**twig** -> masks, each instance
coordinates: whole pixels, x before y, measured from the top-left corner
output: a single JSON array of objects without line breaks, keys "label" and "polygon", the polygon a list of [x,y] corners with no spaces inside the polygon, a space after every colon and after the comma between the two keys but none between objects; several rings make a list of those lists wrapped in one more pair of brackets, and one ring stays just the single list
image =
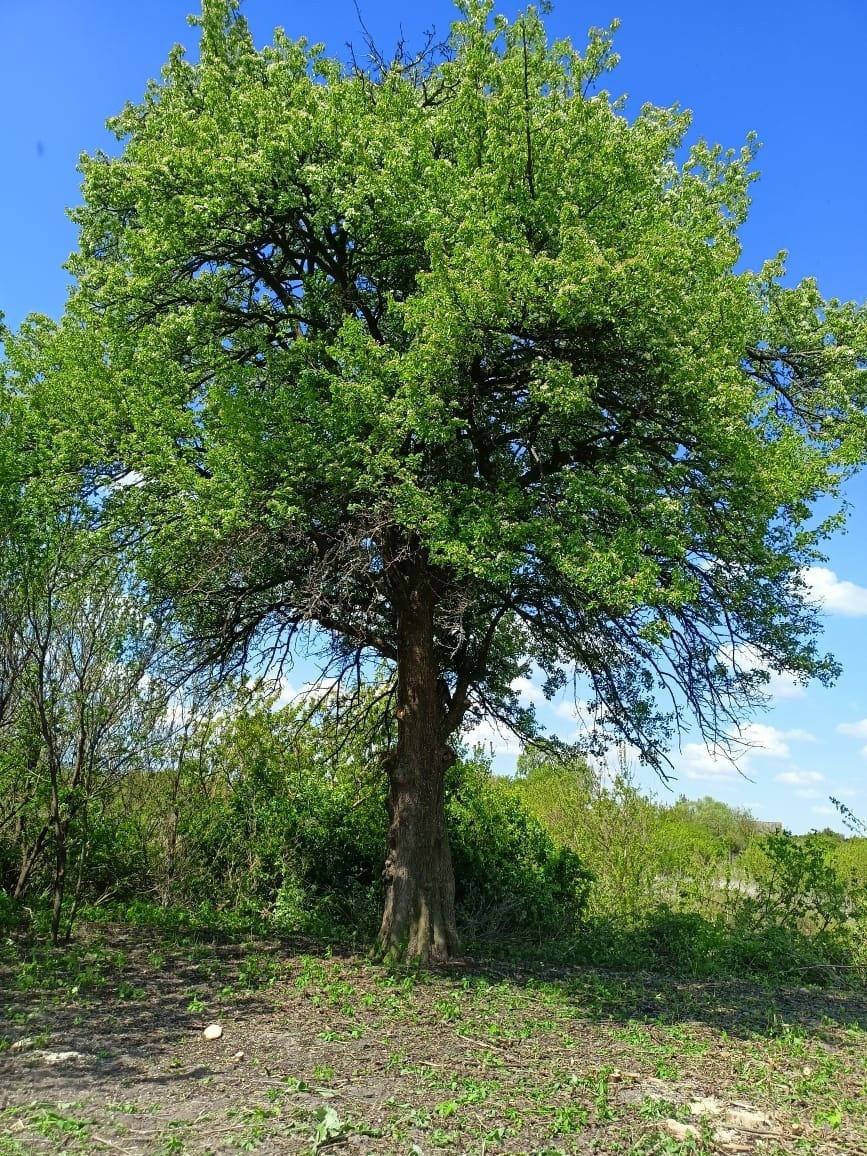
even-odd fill
[{"label": "twig", "polygon": [[130,1150],[115,1142],[95,1134],[93,1134],[91,1138],[98,1143],[121,1152],[128,1153],[131,1151]]}]

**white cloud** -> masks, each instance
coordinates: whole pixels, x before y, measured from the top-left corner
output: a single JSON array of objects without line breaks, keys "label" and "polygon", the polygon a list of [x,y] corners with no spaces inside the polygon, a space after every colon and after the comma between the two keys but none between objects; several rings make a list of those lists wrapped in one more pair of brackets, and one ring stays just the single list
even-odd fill
[{"label": "white cloud", "polygon": [[832,816],[837,814],[836,810],[833,806],[827,805],[822,805],[818,806],[815,806],[811,808],[812,813],[821,816]]},{"label": "white cloud", "polygon": [[794,728],[782,732],[786,738],[793,742],[800,742],[813,743],[817,742],[816,736],[810,732],[799,728]]},{"label": "white cloud", "polygon": [[276,678],[264,678],[260,676],[247,679],[247,688],[253,691],[260,690],[265,694],[275,696],[272,702],[272,709],[279,710],[289,706],[299,706],[308,699],[313,706],[325,700],[338,685],[339,680],[335,678],[324,678],[320,680],[304,682],[301,686],[297,686],[284,676]]},{"label": "white cloud", "polygon": [[537,705],[542,705],[547,701],[541,688],[526,677],[518,677],[513,680],[510,685],[512,690],[526,703]]},{"label": "white cloud", "polygon": [[143,474],[135,470],[128,470],[112,481],[106,486],[106,490],[110,492],[143,485],[145,480]]},{"label": "white cloud", "polygon": [[771,725],[762,723],[750,723],[741,727],[738,737],[740,741],[748,746],[751,754],[757,757],[786,758],[790,756],[789,742],[815,742],[815,737],[811,733],[801,729],[794,729],[783,731]]},{"label": "white cloud", "polygon": [[798,699],[805,696],[805,687],[797,682],[793,677],[777,673],[771,673],[769,681],[764,686],[765,692],[775,701]]},{"label": "white cloud", "polygon": [[593,705],[590,701],[570,699],[553,704],[553,713],[558,717],[573,722],[579,721],[585,729],[594,727],[603,722],[607,713],[603,705]]},{"label": "white cloud", "polygon": [[783,734],[776,728],[768,724],[750,723],[741,728],[739,736],[740,740],[751,748],[751,753],[760,757],[787,758],[790,754],[790,750]]},{"label": "white cloud", "polygon": [[280,709],[287,706],[303,696],[303,691],[295,687],[291,682],[284,678],[280,678],[277,684],[279,693],[274,703],[275,709]]},{"label": "white cloud", "polygon": [[557,717],[570,721],[576,721],[578,717],[578,713],[575,703],[570,701],[564,701],[556,704],[554,708],[554,712]]},{"label": "white cloud", "polygon": [[808,588],[811,599],[823,607],[826,612],[851,617],[867,617],[867,589],[852,582],[839,579],[833,570],[823,567],[814,566],[803,570],[802,576]]},{"label": "white cloud", "polygon": [[[723,782],[739,775],[750,775],[753,770],[750,761],[753,757],[786,758],[790,756],[789,742],[815,742],[815,737],[807,731],[797,729],[783,731],[768,724],[750,723],[742,726],[737,738],[744,749],[735,749],[731,758],[721,750],[710,750],[701,743],[688,743],[683,746],[678,768],[691,780]],[[776,778],[783,782],[795,782],[785,777],[800,772],[785,772]],[[806,778],[804,782],[815,782],[814,778]]]},{"label": "white cloud", "polygon": [[686,743],[682,750],[681,766],[687,778],[700,781],[717,781],[729,779],[737,776],[740,771],[745,771],[745,759],[734,762],[722,753],[709,750],[701,743]]},{"label": "white cloud", "polygon": [[819,772],[811,771],[802,771],[792,770],[776,774],[775,780],[781,783],[798,786],[805,786],[824,781],[825,776]]},{"label": "white cloud", "polygon": [[481,745],[487,753],[493,755],[519,755],[522,750],[522,745],[516,736],[506,728],[498,726],[495,722],[485,719],[478,723],[470,730],[464,734],[464,738],[471,749]]},{"label": "white cloud", "polygon": [[867,738],[867,719],[863,719],[858,721],[850,723],[842,723],[837,726],[837,732],[846,735],[858,738]]}]

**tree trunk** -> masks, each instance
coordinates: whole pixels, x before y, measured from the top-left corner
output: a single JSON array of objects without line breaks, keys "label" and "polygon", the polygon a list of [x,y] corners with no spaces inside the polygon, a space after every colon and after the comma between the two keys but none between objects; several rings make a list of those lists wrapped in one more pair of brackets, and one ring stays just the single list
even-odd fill
[{"label": "tree trunk", "polygon": [[68,822],[57,822],[56,827],[55,864],[52,885],[52,912],[50,928],[52,945],[59,946],[62,909],[66,883],[67,849],[67,842]]},{"label": "tree trunk", "polygon": [[19,874],[12,893],[13,900],[18,901],[23,899],[27,890],[31,876],[40,856],[44,843],[50,831],[49,825],[43,825],[36,839],[29,848],[25,847],[22,851]]},{"label": "tree trunk", "polygon": [[443,712],[433,645],[434,595],[423,579],[412,583],[399,604],[398,620],[397,701],[398,736],[396,749],[387,762],[389,782],[388,808],[389,816],[388,846],[384,872],[385,902],[382,923],[374,950],[375,957],[384,961],[444,962],[458,949],[454,904],[454,875],[445,821],[444,802],[445,775],[455,756],[444,734]]}]

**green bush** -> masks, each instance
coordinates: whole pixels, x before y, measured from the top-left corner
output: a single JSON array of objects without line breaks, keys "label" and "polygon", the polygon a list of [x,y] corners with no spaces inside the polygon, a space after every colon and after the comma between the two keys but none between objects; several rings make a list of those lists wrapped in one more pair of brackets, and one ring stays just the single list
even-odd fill
[{"label": "green bush", "polygon": [[[125,784],[125,798],[113,818],[101,816],[92,858],[94,886],[104,887],[106,869],[115,859],[121,868],[113,896],[127,906],[138,898],[197,913],[212,910],[220,925],[237,918],[249,926],[323,937],[370,939],[375,932],[381,903],[381,879],[386,840],[385,786],[376,753],[343,749],[339,758],[327,757],[327,743],[316,722],[299,723],[295,713],[255,701],[224,724],[200,761]],[[574,851],[559,845],[530,812],[512,786],[495,778],[481,761],[453,767],[448,786],[447,815],[457,879],[456,905],[459,923],[468,938],[499,936],[538,942],[575,937],[586,905],[590,878]]]},{"label": "green bush", "polygon": [[706,908],[707,881],[723,871],[726,858],[722,845],[696,820],[687,821],[674,809],[666,809],[637,789],[625,764],[614,776],[598,777],[581,758],[564,763],[543,758],[522,756],[516,788],[522,800],[558,843],[577,854],[595,879],[588,900],[588,915],[598,920],[637,922],[664,902],[694,894],[696,909]]},{"label": "green bush", "polygon": [[753,883],[752,893],[741,900],[741,919],[758,927],[778,927],[826,935],[838,934],[867,914],[867,887],[852,878],[847,879],[839,870],[834,855],[835,841],[819,833],[798,838],[786,833],[775,833],[758,840],[751,849],[745,866]]},{"label": "green bush", "polygon": [[13,900],[5,888],[0,887],[0,935],[8,933],[16,929],[21,924],[23,913],[21,906]]},{"label": "green bush", "polygon": [[779,833],[766,835],[748,813],[708,798],[665,806],[639,792],[624,765],[616,775],[599,776],[580,758],[564,764],[535,754],[521,758],[515,791],[558,844],[576,852],[594,876],[581,937],[574,943],[573,960],[607,967],[675,971],[698,976],[738,974],[820,981],[863,975],[867,956],[867,881],[863,869],[865,839],[847,839],[829,833],[800,837]]},{"label": "green bush", "polygon": [[[515,781],[496,778],[482,758],[457,763],[448,774],[446,812],[456,876],[458,926],[472,950],[522,952],[561,961],[704,976],[738,974],[817,981],[863,975],[867,952],[867,839],[823,835],[763,835],[749,815],[708,798],[665,806],[639,792],[624,765],[616,775],[596,776],[580,758],[565,764],[537,755],[524,755]],[[125,775],[90,804],[87,821],[69,839],[72,863],[85,863],[80,900],[136,922],[158,922],[168,928],[250,930],[369,941],[375,933],[380,908],[387,822],[380,750],[334,738],[326,712],[313,718],[251,693],[209,726],[176,763]],[[9,884],[17,877],[20,848],[0,843],[0,931],[16,926],[24,909],[9,899]],[[33,929],[40,929],[49,868],[35,871],[26,900]]]},{"label": "green bush", "polygon": [[449,788],[447,816],[457,883],[456,903],[460,921],[472,937],[506,936],[543,941],[571,939],[578,933],[592,881],[580,860],[569,848],[558,846],[509,785],[494,778],[485,764],[471,762],[454,767]]}]

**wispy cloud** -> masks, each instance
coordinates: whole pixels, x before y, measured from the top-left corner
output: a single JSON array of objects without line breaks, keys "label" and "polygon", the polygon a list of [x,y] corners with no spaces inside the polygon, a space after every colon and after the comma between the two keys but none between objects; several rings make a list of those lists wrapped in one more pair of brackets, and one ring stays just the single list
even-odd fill
[{"label": "wispy cloud", "polygon": [[825,777],[822,773],[811,771],[788,770],[775,775],[775,781],[788,785],[801,786],[806,786],[824,781]]},{"label": "wispy cloud", "polygon": [[805,569],[802,575],[809,589],[812,600],[822,606],[828,613],[851,617],[867,617],[867,589],[850,581],[840,579],[834,571],[828,568],[816,566]]},{"label": "wispy cloud", "polygon": [[740,772],[746,773],[748,766],[746,758],[734,761],[721,752],[711,751],[701,743],[686,743],[682,750],[682,756],[679,762],[679,768],[688,779],[696,781],[712,781],[718,783],[737,778]]},{"label": "wispy cloud", "polygon": [[742,727],[740,733],[740,740],[750,748],[750,754],[757,757],[788,758],[791,752],[789,742],[814,742],[816,737],[809,732],[798,728],[783,731],[769,724],[759,723],[749,723]]},{"label": "wispy cloud", "polygon": [[[728,757],[723,750],[710,750],[701,743],[688,743],[683,746],[678,768],[689,780],[723,782],[736,778],[739,774],[751,775],[754,769],[751,764],[752,758],[765,758],[784,759],[791,756],[790,743],[817,741],[814,735],[802,729],[782,730],[769,724],[749,723],[742,727],[737,737],[741,746]],[[779,782],[795,783],[795,779],[786,777],[798,774],[809,776],[797,782],[811,783],[818,780],[811,777],[816,772],[802,772],[788,771],[776,776]]]},{"label": "wispy cloud", "polygon": [[857,738],[863,738],[867,739],[867,718],[857,721],[840,723],[836,728],[838,733]]},{"label": "wispy cloud", "polygon": [[290,706],[299,706],[307,701],[312,705],[317,704],[320,700],[324,702],[338,685],[338,678],[325,678],[318,680],[305,682],[299,686],[284,676],[272,679],[257,677],[249,678],[246,685],[250,690],[260,690],[274,697],[272,707],[277,710]]},{"label": "wispy cloud", "polygon": [[578,717],[578,710],[574,702],[570,701],[557,702],[553,709],[556,716],[569,721],[576,721]]},{"label": "wispy cloud", "polygon": [[518,677],[513,680],[510,685],[512,689],[525,704],[532,704],[538,706],[543,704],[547,701],[541,687],[534,683],[531,679],[524,677]]},{"label": "wispy cloud", "polygon": [[141,486],[145,480],[143,474],[135,470],[128,470],[110,483],[107,489],[111,491],[125,488]]}]

